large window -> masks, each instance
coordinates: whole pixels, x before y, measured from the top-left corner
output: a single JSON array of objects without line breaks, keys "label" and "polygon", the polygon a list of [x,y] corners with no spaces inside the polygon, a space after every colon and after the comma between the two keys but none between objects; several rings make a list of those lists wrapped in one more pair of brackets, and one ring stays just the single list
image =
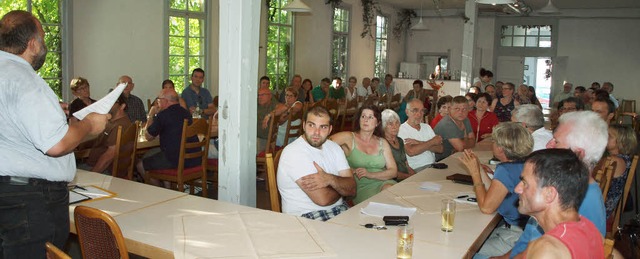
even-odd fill
[{"label": "large window", "polygon": [[288,86],[290,67],[290,59],[292,47],[292,13],[281,10],[281,7],[287,4],[288,0],[272,0],[270,4],[269,11],[267,42],[266,73],[270,78],[272,88],[277,89],[283,89]]},{"label": "large window", "polygon": [[517,47],[540,48],[550,48],[552,44],[551,27],[550,25],[503,25],[501,32],[501,46],[506,47]]},{"label": "large window", "polygon": [[350,22],[350,11],[343,8],[335,7],[333,14],[333,29],[332,52],[332,60],[331,77],[337,77],[346,78],[348,74],[349,41],[348,43]]},{"label": "large window", "polygon": [[45,43],[48,49],[48,53],[44,65],[37,72],[47,83],[52,89],[61,101],[62,100],[63,70],[62,57],[63,53],[62,36],[62,17],[61,13],[63,0],[11,0],[9,1],[0,1],[0,18],[12,10],[24,10],[33,13],[40,21],[45,32]]},{"label": "large window", "polygon": [[206,1],[202,0],[169,0],[168,23],[168,68],[169,78],[174,81],[176,91],[180,93],[189,84],[191,71],[196,68],[201,68],[207,71],[205,67],[206,47],[206,38],[205,32],[207,31],[206,24]]},{"label": "large window", "polygon": [[374,70],[375,68],[374,74],[376,77],[383,78],[387,74],[388,62],[387,58],[388,46],[387,28],[388,28],[387,18],[383,16],[376,16],[376,34],[375,43],[376,41],[375,49]]}]

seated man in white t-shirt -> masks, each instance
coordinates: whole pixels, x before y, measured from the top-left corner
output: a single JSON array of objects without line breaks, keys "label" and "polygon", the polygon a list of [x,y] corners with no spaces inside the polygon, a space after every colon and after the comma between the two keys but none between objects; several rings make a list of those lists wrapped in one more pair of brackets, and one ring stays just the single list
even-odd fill
[{"label": "seated man in white t-shirt", "polygon": [[342,196],[354,196],[356,192],[356,184],[344,153],[339,145],[327,139],[332,130],[329,112],[324,107],[316,106],[309,110],[303,123],[304,134],[286,147],[283,151],[279,161],[277,177],[278,186],[282,199],[282,212],[312,219],[320,219],[325,221],[347,210],[348,206],[343,201]]},{"label": "seated man in white t-shirt", "polygon": [[428,167],[435,162],[435,153],[443,153],[442,137],[435,134],[429,125],[421,122],[424,115],[424,107],[422,102],[418,99],[413,99],[407,104],[406,113],[408,116],[408,120],[400,126],[398,136],[403,139],[405,143],[404,145],[409,165],[416,173]]}]

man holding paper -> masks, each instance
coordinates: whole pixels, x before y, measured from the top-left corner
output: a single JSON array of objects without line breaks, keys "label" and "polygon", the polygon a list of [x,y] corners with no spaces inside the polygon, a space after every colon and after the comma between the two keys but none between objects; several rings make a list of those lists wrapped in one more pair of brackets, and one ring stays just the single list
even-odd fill
[{"label": "man holding paper", "polygon": [[3,122],[0,126],[0,203],[0,258],[45,258],[45,242],[50,242],[59,247],[65,246],[69,231],[69,220],[67,183],[73,180],[76,171],[75,158],[72,152],[77,145],[102,133],[110,116],[92,113],[76,123],[68,124],[57,97],[46,83],[36,72],[44,63],[47,52],[42,25],[31,13],[23,11],[11,11],[0,19],[0,87],[0,117]]}]

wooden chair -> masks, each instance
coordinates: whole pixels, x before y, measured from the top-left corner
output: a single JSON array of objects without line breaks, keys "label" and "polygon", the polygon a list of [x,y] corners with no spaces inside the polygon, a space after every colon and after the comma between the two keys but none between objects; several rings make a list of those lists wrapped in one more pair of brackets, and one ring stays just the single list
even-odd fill
[{"label": "wooden chair", "polygon": [[611,181],[613,178],[617,164],[618,163],[614,161],[604,168],[604,170],[598,170],[597,174],[596,175],[596,180],[599,184],[602,191],[603,200],[606,200],[608,192],[610,188]]},{"label": "wooden chair", "polygon": [[[290,139],[296,138],[302,134],[302,127],[303,129],[302,120],[302,116],[303,112],[301,111],[296,112],[298,113],[289,113],[288,118],[286,130],[284,141],[282,147],[280,147],[280,149],[284,148],[289,143]],[[298,125],[293,125],[292,123],[296,121],[298,121]]]},{"label": "wooden chair", "polygon": [[133,171],[135,163],[135,156],[137,144],[137,139],[140,122],[136,121],[129,126],[128,128],[123,130],[122,126],[118,127],[116,140],[115,155],[112,164],[112,176],[132,180],[133,178]]},{"label": "wooden chair", "polygon": [[629,170],[622,195],[621,199],[619,200],[618,205],[615,210],[613,216],[614,216],[612,225],[610,233],[607,233],[607,237],[612,238],[614,234],[617,230],[619,226],[622,212],[624,209],[629,196],[629,192],[633,183],[633,180],[635,176],[639,155],[634,155],[632,161],[632,163]]},{"label": "wooden chair", "polygon": [[341,111],[340,107],[337,101],[335,100],[330,99],[326,99],[325,101],[324,99],[324,106],[329,112],[331,117],[332,125],[337,128],[337,123],[339,116],[340,118]]},{"label": "wooden chair", "polygon": [[375,96],[369,96],[362,102],[364,107],[364,105],[370,105],[377,104],[377,97]]},{"label": "wooden chair", "polygon": [[[273,153],[277,151],[276,141],[277,137],[278,127],[278,120],[276,115],[275,117],[275,111],[272,111],[270,116],[268,136],[266,145],[265,150],[259,153],[256,157],[256,168],[257,174],[263,173],[267,173],[266,156],[267,153]],[[269,186],[267,185],[265,190],[269,191]]]},{"label": "wooden chair", "polygon": [[378,101],[377,105],[381,111],[387,108],[389,103],[390,97],[386,94],[382,95]]},{"label": "wooden chair", "polygon": [[147,99],[147,111],[148,111],[150,110],[152,106],[155,101],[154,99],[153,103],[150,99]]},{"label": "wooden chair", "polygon": [[402,101],[400,92],[391,97],[388,108],[391,109],[395,111],[397,111],[400,106]]},{"label": "wooden chair", "polygon": [[340,118],[340,124],[339,129],[335,132],[348,131],[352,130],[353,126],[353,122],[358,109],[358,104],[357,99],[354,98],[354,99],[346,103],[345,109]]},{"label": "wooden chair", "polygon": [[604,259],[611,259],[613,258],[613,254],[615,239],[605,238],[604,243]]},{"label": "wooden chair", "polygon": [[67,254],[61,250],[51,243],[50,242],[46,242],[45,246],[46,248],[46,258],[49,259],[71,259],[71,257]]},{"label": "wooden chair", "polygon": [[[267,153],[266,155],[267,179],[269,188],[268,189],[269,196],[270,200],[271,210],[275,212],[281,212],[281,208],[279,191],[277,185],[277,165],[273,157],[273,153]],[[276,154],[276,158],[279,159],[282,149]]]},{"label": "wooden chair", "polygon": [[98,209],[84,206],[77,206],[74,211],[74,219],[79,242],[83,258],[121,258],[128,259],[129,257],[123,236],[121,231],[115,220],[108,214]]},{"label": "wooden chair", "polygon": [[[178,167],[174,169],[155,170],[151,170],[146,173],[147,177],[166,181],[175,182],[180,192],[184,192],[184,184],[187,183],[191,184],[190,193],[194,193],[195,180],[201,179],[202,196],[207,198],[207,174],[206,170],[207,164],[207,157],[209,146],[209,142],[210,132],[208,122],[204,119],[193,119],[193,124],[189,125],[186,118],[183,123]],[[188,159],[201,159],[200,165],[189,168],[185,168],[185,161]],[[187,139],[195,136],[199,138],[197,142],[187,142]],[[187,151],[192,149],[199,151],[191,152]]]}]

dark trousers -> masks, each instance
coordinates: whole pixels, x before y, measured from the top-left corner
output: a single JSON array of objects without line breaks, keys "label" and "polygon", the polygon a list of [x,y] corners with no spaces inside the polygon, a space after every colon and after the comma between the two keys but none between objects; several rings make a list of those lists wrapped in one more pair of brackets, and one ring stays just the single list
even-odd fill
[{"label": "dark trousers", "polygon": [[69,194],[66,182],[53,182],[37,179],[31,179],[26,183],[17,183],[10,181],[8,177],[2,176],[0,180],[0,258],[45,258],[45,243],[49,241],[61,249],[65,244],[69,234]]}]

